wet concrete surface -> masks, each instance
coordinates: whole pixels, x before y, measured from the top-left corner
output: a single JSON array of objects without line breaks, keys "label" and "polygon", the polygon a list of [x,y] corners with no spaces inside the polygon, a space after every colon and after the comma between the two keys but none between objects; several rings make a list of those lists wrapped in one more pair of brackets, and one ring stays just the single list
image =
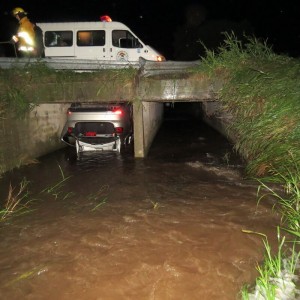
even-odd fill
[{"label": "wet concrete surface", "polygon": [[0,248],[0,299],[80,299],[84,300],[101,299],[153,299],[157,300],[176,299],[226,300],[241,299],[239,292],[244,284],[253,284],[256,277],[256,263],[262,261],[264,250],[261,235],[242,233],[244,229],[267,234],[271,246],[276,244],[276,227],[280,218],[272,213],[272,202],[265,201],[257,205],[257,183],[243,178],[243,162],[235,155],[229,142],[212,129],[201,123],[190,120],[167,119],[163,125],[152,146],[148,157],[144,159],[134,159],[131,150],[124,154],[106,153],[82,157],[79,161],[65,149],[39,159],[40,163],[27,166],[5,175],[0,181],[1,201],[6,199],[9,183],[16,187],[25,176],[30,182],[28,188],[32,202],[29,207],[35,210],[23,215],[0,222],[1,243]]}]

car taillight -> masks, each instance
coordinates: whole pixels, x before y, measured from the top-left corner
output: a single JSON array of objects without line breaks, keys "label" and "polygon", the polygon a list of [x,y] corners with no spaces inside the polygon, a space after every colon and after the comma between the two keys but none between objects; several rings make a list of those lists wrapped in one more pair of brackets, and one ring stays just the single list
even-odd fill
[{"label": "car taillight", "polygon": [[71,115],[73,113],[69,110],[67,110],[67,115]]},{"label": "car taillight", "polygon": [[73,130],[73,127],[68,127],[68,131],[67,129],[68,133],[68,134],[72,134]]},{"label": "car taillight", "polygon": [[115,127],[115,130],[117,134],[123,133],[123,127]]}]

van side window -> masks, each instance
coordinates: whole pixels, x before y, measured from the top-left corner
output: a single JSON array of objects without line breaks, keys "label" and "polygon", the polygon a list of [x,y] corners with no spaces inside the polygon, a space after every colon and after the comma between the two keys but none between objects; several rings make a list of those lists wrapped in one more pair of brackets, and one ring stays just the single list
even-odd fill
[{"label": "van side window", "polygon": [[73,45],[73,35],[72,31],[46,31],[45,34],[45,46],[48,47],[68,47]]},{"label": "van side window", "polygon": [[78,31],[77,34],[77,46],[104,46],[105,44],[105,31],[103,30],[94,30],[90,31]]},{"label": "van side window", "polygon": [[131,32],[130,32],[126,30],[113,30],[112,33],[112,42],[113,46],[120,48],[140,48],[144,47],[142,45],[137,38],[132,35]]}]

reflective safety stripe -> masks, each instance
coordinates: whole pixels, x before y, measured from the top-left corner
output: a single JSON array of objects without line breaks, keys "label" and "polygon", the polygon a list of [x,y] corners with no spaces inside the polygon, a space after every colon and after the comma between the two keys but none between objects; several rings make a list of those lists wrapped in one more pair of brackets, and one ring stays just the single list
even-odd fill
[{"label": "reflective safety stripe", "polygon": [[30,52],[34,51],[34,48],[30,46],[29,47],[25,46],[22,46],[18,48],[19,51]]},{"label": "reflective safety stripe", "polygon": [[25,42],[29,45],[33,46],[34,45],[34,41],[33,40],[29,35],[27,32],[23,31],[24,32],[19,32],[18,35],[19,38],[23,38]]}]

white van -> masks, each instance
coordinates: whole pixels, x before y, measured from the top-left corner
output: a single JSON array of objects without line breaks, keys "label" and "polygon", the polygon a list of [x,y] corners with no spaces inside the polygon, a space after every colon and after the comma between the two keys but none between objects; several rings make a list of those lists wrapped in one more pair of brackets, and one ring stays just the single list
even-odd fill
[{"label": "white van", "polygon": [[163,61],[166,59],[151,47],[146,45],[125,25],[119,22],[109,21],[111,22],[70,22],[48,23],[36,23],[42,29],[45,49],[45,57],[60,58],[87,59],[106,61],[111,61],[138,62],[140,57],[152,61]]}]

